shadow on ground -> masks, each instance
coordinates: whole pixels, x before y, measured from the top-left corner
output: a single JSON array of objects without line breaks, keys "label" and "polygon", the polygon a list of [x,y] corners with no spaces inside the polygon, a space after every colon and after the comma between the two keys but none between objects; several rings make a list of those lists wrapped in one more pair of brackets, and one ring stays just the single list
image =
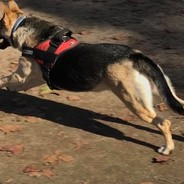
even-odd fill
[{"label": "shadow on ground", "polygon": [[[23,116],[33,116],[45,119],[62,125],[76,128],[84,130],[94,134],[97,134],[102,136],[114,138],[120,140],[124,140],[148,147],[156,150],[157,147],[149,143],[140,140],[125,136],[124,133],[113,127],[107,125],[97,120],[104,120],[109,122],[121,124],[126,126],[130,126],[138,129],[152,133],[160,134],[160,132],[156,130],[146,127],[138,125],[133,124],[129,122],[124,121],[121,119],[98,113],[85,109],[64,104],[49,100],[44,99],[29,95],[20,93],[12,92],[5,90],[0,90],[0,100],[1,106],[0,110],[8,113],[12,113]],[[178,141],[184,141],[183,137],[177,135],[173,135],[173,138]]]}]

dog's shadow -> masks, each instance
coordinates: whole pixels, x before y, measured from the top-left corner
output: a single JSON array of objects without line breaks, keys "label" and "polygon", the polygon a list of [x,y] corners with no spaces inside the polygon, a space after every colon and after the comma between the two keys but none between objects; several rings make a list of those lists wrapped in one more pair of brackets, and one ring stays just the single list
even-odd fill
[{"label": "dog's shadow", "polygon": [[[123,121],[122,119],[116,118],[98,113],[88,110],[60,103],[53,101],[32,96],[25,94],[15,92],[11,92],[6,90],[0,90],[0,110],[8,113],[12,113],[23,116],[27,115],[28,116],[33,116],[42,118],[62,125],[76,128],[96,134],[108,137],[111,137],[119,140],[131,142],[156,150],[157,148],[156,146],[141,140],[135,139],[124,135],[124,133],[118,130],[97,120],[103,120],[124,125],[129,126],[146,131],[153,133],[160,134],[160,132],[156,130],[146,127],[138,125],[133,124],[129,122]],[[183,137],[177,135],[173,135],[173,139],[180,141],[184,141]]]}]

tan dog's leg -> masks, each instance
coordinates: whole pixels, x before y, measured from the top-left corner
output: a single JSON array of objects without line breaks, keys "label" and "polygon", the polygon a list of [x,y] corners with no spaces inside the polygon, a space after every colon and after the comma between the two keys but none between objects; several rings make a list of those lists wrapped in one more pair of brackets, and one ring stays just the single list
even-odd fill
[{"label": "tan dog's leg", "polygon": [[7,88],[12,91],[14,91],[27,90],[31,88],[45,83],[45,82],[42,77],[41,71],[39,65],[34,60],[30,58],[20,57],[17,70],[15,72],[8,76],[4,77],[0,79],[0,88],[6,87]]},{"label": "tan dog's leg", "polygon": [[153,119],[152,123],[158,127],[161,131],[164,136],[166,144],[160,148],[159,147],[158,152],[163,154],[166,155],[170,154],[174,149],[174,143],[172,138],[171,129],[171,122],[168,120],[167,119],[163,120],[161,118],[157,117]]},{"label": "tan dog's leg", "polygon": [[122,63],[116,64],[114,64],[108,67],[107,75],[106,78],[106,82],[111,89],[125,104],[131,111],[143,120],[149,123],[151,123],[155,125],[160,129],[164,136],[165,140],[165,146],[161,147],[158,151],[160,153],[167,155],[173,150],[174,150],[174,143],[172,139],[171,131],[170,130],[171,122],[168,120],[164,120],[156,116],[156,113],[153,108],[152,91],[150,83],[146,77],[142,75],[134,69],[133,69],[131,61],[127,61]]}]

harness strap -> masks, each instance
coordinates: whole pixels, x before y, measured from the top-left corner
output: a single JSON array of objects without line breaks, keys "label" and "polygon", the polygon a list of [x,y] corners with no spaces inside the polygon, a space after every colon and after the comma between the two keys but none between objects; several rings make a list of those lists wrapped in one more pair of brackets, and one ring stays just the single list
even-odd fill
[{"label": "harness strap", "polygon": [[50,89],[56,89],[56,88],[52,83],[50,79],[50,71],[54,64],[55,64],[54,61],[55,61],[57,56],[56,54],[41,50],[39,50],[35,48],[27,48],[25,47],[22,52],[22,56],[27,56],[32,57],[37,60],[38,59],[44,61],[44,63],[41,68],[42,72],[42,75],[45,80],[46,80],[47,84],[48,85]]},{"label": "harness strap", "polygon": [[24,47],[22,50],[22,56],[27,56],[32,57],[40,64],[42,71],[43,78],[45,79],[50,89],[60,89],[51,82],[50,77],[50,72],[51,70],[54,66],[57,60],[58,55],[78,44],[77,40],[71,37],[70,32],[67,36],[68,31],[67,29],[66,35],[63,35],[63,30],[62,30],[58,32],[49,40],[46,40],[38,44],[36,47],[32,48]]},{"label": "harness strap", "polygon": [[59,32],[57,33],[56,34],[51,40],[50,43],[48,50],[48,52],[55,53],[57,49],[61,44],[63,42],[65,42],[69,40],[70,38],[70,37],[66,35],[64,36]]},{"label": "harness strap", "polygon": [[[32,48],[24,47],[24,49],[22,51],[22,56],[29,56],[34,58],[37,59],[45,61],[44,63],[50,63],[49,61],[50,60],[52,61],[56,59],[57,55],[53,53],[48,52],[43,50],[35,49],[37,48]],[[49,57],[49,60],[48,59]]]}]

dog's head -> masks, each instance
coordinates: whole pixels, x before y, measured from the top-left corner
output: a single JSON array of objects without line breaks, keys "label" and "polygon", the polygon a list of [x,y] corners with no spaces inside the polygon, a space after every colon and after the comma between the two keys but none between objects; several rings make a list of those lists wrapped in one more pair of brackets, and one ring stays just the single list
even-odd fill
[{"label": "dog's head", "polygon": [[8,3],[8,5],[6,5],[2,2],[0,2],[0,39],[2,39],[2,42],[0,44],[0,49],[4,49],[10,46],[10,38],[12,29],[15,23],[19,16],[23,13],[19,8],[17,4],[16,4],[14,0],[9,0]]}]

